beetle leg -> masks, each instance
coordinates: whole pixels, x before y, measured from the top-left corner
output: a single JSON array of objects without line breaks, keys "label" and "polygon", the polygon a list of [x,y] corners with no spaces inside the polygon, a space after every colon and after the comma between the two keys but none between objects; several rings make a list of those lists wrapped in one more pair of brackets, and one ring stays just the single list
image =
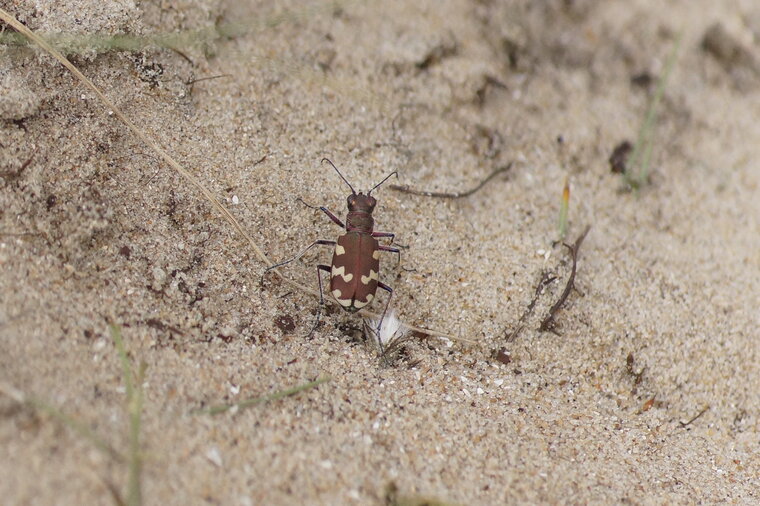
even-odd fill
[{"label": "beetle leg", "polygon": [[383,312],[377,328],[378,336],[380,333],[381,327],[386,314],[390,304],[393,294],[393,289],[387,285],[382,282],[378,281],[378,287],[388,291],[389,295],[385,308]]},{"label": "beetle leg", "polygon": [[264,279],[268,272],[272,270],[290,263],[300,258],[314,246],[317,245],[335,245],[337,241],[327,240],[316,240],[310,245],[297,255],[294,257],[285,261],[275,264],[267,268],[263,273],[261,277],[261,283],[263,284]]},{"label": "beetle leg", "polygon": [[317,328],[319,324],[321,315],[321,309],[324,304],[323,289],[321,271],[331,272],[331,268],[330,266],[319,264],[321,265],[317,265],[317,273],[319,285],[319,291],[320,299],[319,304],[317,309],[316,320],[314,325],[307,336],[307,339],[311,337]]},{"label": "beetle leg", "polygon": [[346,228],[344,223],[328,209],[324,206],[313,206],[307,203],[300,197],[296,199],[308,207],[312,209],[317,209],[323,212],[335,223],[342,228]]},{"label": "beetle leg", "polygon": [[372,237],[377,238],[384,238],[389,237],[390,241],[389,245],[393,244],[395,239],[395,235],[394,233],[386,232],[372,232]]},{"label": "beetle leg", "polygon": [[[390,241],[387,246],[391,246],[397,244],[399,248],[406,249],[409,247],[395,243],[395,234],[388,232],[372,232],[372,237],[377,238],[390,238]],[[400,254],[399,256],[399,263],[400,261]]]},{"label": "beetle leg", "polygon": [[379,245],[377,250],[389,252],[398,254],[397,255],[397,262],[400,263],[400,249],[389,246],[383,245]]},{"label": "beetle leg", "polygon": [[332,221],[342,228],[346,228],[345,224],[336,216],[324,206],[320,206],[319,209],[325,213]]}]

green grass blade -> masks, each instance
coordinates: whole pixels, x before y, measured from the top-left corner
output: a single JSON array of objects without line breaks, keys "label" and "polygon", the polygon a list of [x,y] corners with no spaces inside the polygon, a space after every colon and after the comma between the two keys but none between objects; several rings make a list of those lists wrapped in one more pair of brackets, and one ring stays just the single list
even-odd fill
[{"label": "green grass blade", "polygon": [[683,35],[683,30],[678,36],[669,54],[662,74],[657,84],[656,90],[648,107],[644,121],[639,131],[638,136],[624,174],[625,181],[632,189],[638,189],[647,183],[649,173],[651,156],[653,145],[653,135],[659,107],[668,80],[674,68]]},{"label": "green grass blade", "polygon": [[135,377],[133,373],[131,363],[127,355],[121,333],[121,328],[116,325],[111,325],[110,330],[122,364],[123,376],[127,397],[127,409],[129,416],[129,469],[126,502],[127,506],[138,506],[142,504],[141,483],[142,459],[140,447],[141,416],[144,396],[142,386],[147,365],[142,362]]},{"label": "green grass blade", "polygon": [[133,392],[133,397],[128,400],[130,423],[129,466],[129,474],[126,504],[130,506],[139,506],[142,502],[141,486],[142,456],[140,449],[141,416],[144,396],[142,386],[147,365],[141,362],[136,379],[136,387]]},{"label": "green grass blade", "polygon": [[567,231],[570,194],[569,178],[567,176],[565,179],[562,195],[559,218],[558,230],[559,236],[558,242],[561,242],[565,239]]},{"label": "green grass blade", "polygon": [[331,377],[323,377],[316,380],[271,394],[245,400],[238,403],[222,405],[212,406],[208,408],[195,411],[194,413],[199,413],[215,415],[223,413],[236,408],[240,410],[256,405],[278,400],[283,398],[295,395],[306,390],[309,390],[329,381]]},{"label": "green grass blade", "polygon": [[27,406],[37,411],[45,413],[63,425],[82,437],[87,440],[104,453],[119,461],[123,461],[124,457],[108,443],[94,432],[91,428],[84,423],[71,416],[66,414],[58,408],[47,402],[27,395],[16,389],[8,385],[0,384],[0,392],[19,403]]}]

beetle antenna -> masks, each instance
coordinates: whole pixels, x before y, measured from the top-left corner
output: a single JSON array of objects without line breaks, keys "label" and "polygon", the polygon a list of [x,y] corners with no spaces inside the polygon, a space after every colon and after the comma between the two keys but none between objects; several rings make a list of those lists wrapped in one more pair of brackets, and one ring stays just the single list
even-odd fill
[{"label": "beetle antenna", "polygon": [[398,177],[398,175],[397,171],[393,171],[385,177],[382,181],[375,185],[372,189],[368,191],[367,195],[370,195],[372,191],[373,191],[380,186],[392,176],[395,175]]},{"label": "beetle antenna", "polygon": [[344,182],[348,185],[352,192],[352,194],[356,195],[356,193],[353,187],[352,186],[333,163],[332,161],[327,158],[323,158],[320,163],[324,163],[326,161],[332,166]]}]

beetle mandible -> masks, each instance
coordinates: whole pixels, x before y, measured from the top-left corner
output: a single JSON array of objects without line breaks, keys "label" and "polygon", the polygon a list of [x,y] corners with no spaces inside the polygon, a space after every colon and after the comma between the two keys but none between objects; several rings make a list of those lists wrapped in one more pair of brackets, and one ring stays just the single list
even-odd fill
[{"label": "beetle mandible", "polygon": [[[324,303],[322,279],[321,271],[330,273],[330,293],[342,308],[350,312],[356,312],[370,304],[375,297],[377,288],[388,291],[388,298],[378,326],[378,330],[387,311],[393,294],[393,289],[379,280],[380,252],[385,251],[395,253],[400,256],[400,249],[390,246],[396,237],[394,233],[374,231],[374,221],[372,214],[378,201],[370,194],[397,172],[393,171],[365,194],[356,191],[330,159],[322,158],[321,163],[328,162],[352,191],[347,198],[348,211],[345,224],[324,206],[312,206],[298,198],[305,206],[322,211],[336,224],[347,231],[336,240],[316,240],[295,257],[267,268],[262,278],[271,270],[290,263],[300,258],[315,245],[332,245],[334,249],[331,265],[317,265],[317,274],[319,283],[320,303],[317,312],[316,322],[309,335],[313,333],[319,324],[321,308]],[[380,244],[376,238],[390,238],[389,245]]]}]

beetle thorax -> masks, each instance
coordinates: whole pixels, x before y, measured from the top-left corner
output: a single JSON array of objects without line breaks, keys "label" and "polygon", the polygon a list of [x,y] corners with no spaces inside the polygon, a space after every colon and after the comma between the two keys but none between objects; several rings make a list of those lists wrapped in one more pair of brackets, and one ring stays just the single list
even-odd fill
[{"label": "beetle thorax", "polygon": [[353,231],[365,233],[372,233],[374,225],[374,220],[371,214],[363,211],[348,211],[346,222],[346,227],[347,231]]},{"label": "beetle thorax", "polygon": [[372,217],[372,213],[376,204],[376,200],[369,195],[365,195],[361,193],[350,195],[347,200],[348,208],[348,212],[346,220],[346,227],[347,231],[353,231],[365,233],[371,233],[374,225],[374,221]]}]

